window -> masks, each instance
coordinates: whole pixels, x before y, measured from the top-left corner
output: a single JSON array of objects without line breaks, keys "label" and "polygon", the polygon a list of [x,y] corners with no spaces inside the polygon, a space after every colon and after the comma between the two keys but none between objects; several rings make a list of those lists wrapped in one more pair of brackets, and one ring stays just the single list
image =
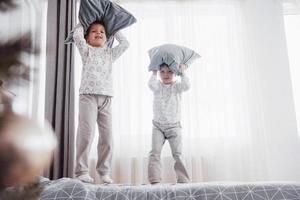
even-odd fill
[{"label": "window", "polygon": [[300,7],[297,7],[297,4],[285,3],[284,6],[285,15],[284,16],[285,30],[288,50],[289,62],[290,72],[292,81],[292,85],[294,98],[295,107],[297,120],[298,133],[300,136],[300,78],[299,80],[300,74],[300,59],[299,55],[300,49]]}]

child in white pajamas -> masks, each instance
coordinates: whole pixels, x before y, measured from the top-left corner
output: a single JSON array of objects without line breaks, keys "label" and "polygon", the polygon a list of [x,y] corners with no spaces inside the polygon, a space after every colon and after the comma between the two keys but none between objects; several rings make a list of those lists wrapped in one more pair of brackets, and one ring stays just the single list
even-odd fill
[{"label": "child in white pajamas", "polygon": [[111,115],[111,99],[113,95],[112,74],[112,64],[116,59],[120,57],[129,46],[129,44],[125,37],[119,32],[114,35],[114,37],[119,43],[116,47],[110,48],[106,46],[106,31],[103,22],[99,22],[97,21],[90,25],[90,26],[85,37],[83,28],[80,24],[76,26],[73,37],[76,45],[81,55],[83,65],[81,83],[79,91],[80,95],[79,100],[79,121],[76,145],[76,163],[75,174],[77,178],[84,182],[90,183],[94,182],[93,178],[89,176],[88,158],[93,140],[95,123],[97,122],[99,131],[98,152],[98,160],[96,168],[103,183],[112,183],[113,181],[110,176],[111,170],[112,150],[113,146],[112,142]]},{"label": "child in white pajamas", "polygon": [[174,74],[170,68],[165,63],[160,66],[159,74],[162,81],[157,80],[157,71],[153,71],[153,74],[150,79],[148,85],[154,94],[153,107],[153,120],[152,143],[152,148],[149,155],[148,172],[148,179],[151,184],[155,184],[161,182],[161,168],[160,157],[162,148],[166,140],[168,140],[170,145],[173,157],[175,161],[174,168],[177,178],[177,183],[185,183],[189,182],[189,177],[183,162],[181,152],[182,150],[180,117],[181,113],[181,93],[188,90],[190,87],[189,79],[184,72],[186,65],[179,65],[182,71],[181,82],[174,81]]}]

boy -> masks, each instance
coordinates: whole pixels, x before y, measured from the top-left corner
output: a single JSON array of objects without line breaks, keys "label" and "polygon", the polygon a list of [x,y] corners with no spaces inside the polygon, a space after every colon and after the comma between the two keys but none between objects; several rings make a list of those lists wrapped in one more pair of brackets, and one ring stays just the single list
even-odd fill
[{"label": "boy", "polygon": [[191,87],[188,79],[184,73],[186,66],[184,65],[179,65],[182,72],[181,82],[174,81],[174,72],[169,67],[169,66],[163,63],[160,67],[159,73],[161,80],[160,82],[157,78],[157,71],[153,71],[153,74],[150,79],[148,85],[154,94],[153,109],[153,120],[152,143],[152,150],[150,151],[148,169],[148,179],[151,184],[158,184],[161,180],[161,171],[160,154],[165,140],[168,140],[170,145],[173,157],[175,161],[174,168],[177,178],[177,183],[185,183],[189,182],[189,177],[181,156],[181,127],[180,123],[181,105],[181,93],[188,90]]}]

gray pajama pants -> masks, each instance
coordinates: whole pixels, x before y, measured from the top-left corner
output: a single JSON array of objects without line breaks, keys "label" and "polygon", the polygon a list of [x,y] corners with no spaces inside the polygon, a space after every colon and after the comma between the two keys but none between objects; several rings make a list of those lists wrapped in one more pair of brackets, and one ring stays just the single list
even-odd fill
[{"label": "gray pajama pants", "polygon": [[94,138],[94,132],[96,121],[98,125],[99,135],[99,139],[97,148],[98,152],[98,159],[96,167],[97,172],[101,175],[106,175],[110,174],[111,170],[112,150],[112,145],[111,110],[111,97],[108,96],[98,95],[81,94],[79,101],[79,116],[77,137],[76,146],[76,162],[75,175],[78,176],[89,173],[88,163],[88,159],[90,151],[91,146]]},{"label": "gray pajama pants", "polygon": [[186,169],[183,162],[181,153],[182,149],[181,134],[181,127],[180,122],[172,124],[161,124],[157,122],[153,121],[152,144],[152,150],[150,151],[148,167],[148,179],[150,183],[157,183],[161,181],[161,166],[160,157],[162,148],[166,140],[168,140],[170,145],[173,157],[175,161],[174,168],[177,178],[177,183],[184,183],[189,182],[189,177]]}]

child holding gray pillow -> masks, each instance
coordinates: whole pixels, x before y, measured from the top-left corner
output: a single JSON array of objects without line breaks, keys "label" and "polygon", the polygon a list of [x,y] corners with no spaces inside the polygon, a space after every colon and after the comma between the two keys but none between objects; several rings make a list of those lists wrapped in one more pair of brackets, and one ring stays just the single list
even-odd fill
[{"label": "child holding gray pillow", "polygon": [[186,65],[182,64],[180,66],[181,74],[181,82],[174,81],[174,73],[167,64],[164,63],[160,65],[159,73],[161,80],[160,82],[157,78],[157,71],[153,69],[153,74],[150,79],[148,84],[154,95],[153,106],[153,115],[152,144],[152,148],[149,155],[148,172],[148,179],[151,184],[158,184],[161,180],[161,168],[160,157],[162,148],[166,140],[168,140],[170,145],[173,157],[175,161],[174,168],[177,178],[177,183],[185,183],[189,182],[189,177],[182,158],[181,126],[180,122],[181,118],[181,96],[182,92],[187,91],[190,87],[189,79],[185,74]]},{"label": "child holding gray pillow", "polygon": [[81,55],[83,65],[81,83],[79,91],[80,95],[79,100],[79,121],[76,148],[76,164],[75,175],[81,181],[90,183],[94,182],[93,178],[89,176],[88,157],[93,140],[95,123],[97,122],[99,131],[98,152],[98,159],[96,169],[103,183],[112,183],[113,181],[110,176],[111,171],[112,147],[111,100],[113,95],[112,76],[112,63],[122,55],[129,46],[127,39],[118,31],[113,37],[120,43],[113,48],[107,47],[107,36],[105,24],[99,20],[90,25],[85,36],[84,35],[84,30],[81,24],[76,26],[73,37],[76,45]]}]

